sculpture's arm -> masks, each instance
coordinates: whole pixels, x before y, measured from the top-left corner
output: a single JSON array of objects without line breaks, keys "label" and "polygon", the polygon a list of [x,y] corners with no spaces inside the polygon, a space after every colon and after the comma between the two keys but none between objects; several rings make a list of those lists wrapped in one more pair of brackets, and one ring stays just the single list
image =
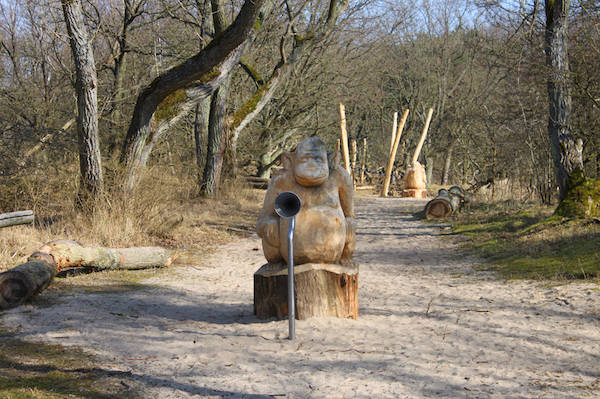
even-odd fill
[{"label": "sculpture's arm", "polygon": [[354,212],[353,199],[353,184],[351,176],[347,172],[347,171],[339,166],[335,170],[336,177],[338,181],[338,186],[340,202],[343,212],[346,218],[355,218]]},{"label": "sculpture's arm", "polygon": [[340,202],[346,221],[346,236],[345,245],[340,260],[342,264],[349,264],[351,261],[352,255],[355,249],[355,239],[356,227],[353,200],[353,184],[351,176],[340,165],[335,171],[338,187]]},{"label": "sculpture's arm", "polygon": [[275,200],[278,194],[281,190],[279,189],[280,183],[280,177],[276,176],[272,181],[267,191],[262,209],[261,210],[257,222],[256,231],[259,237],[263,238],[271,245],[275,247],[279,247],[279,217],[274,210]]}]

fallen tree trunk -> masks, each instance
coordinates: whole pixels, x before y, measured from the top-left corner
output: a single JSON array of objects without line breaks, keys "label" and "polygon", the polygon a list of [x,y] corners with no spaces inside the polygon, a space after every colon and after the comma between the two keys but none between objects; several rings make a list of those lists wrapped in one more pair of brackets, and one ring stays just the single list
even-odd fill
[{"label": "fallen tree trunk", "polygon": [[172,259],[169,251],[159,247],[122,248],[118,249],[98,247],[85,247],[77,242],[68,240],[58,240],[46,244],[28,258],[27,262],[0,274],[0,309],[9,309],[20,305],[46,288],[61,269],[72,267],[84,267],[96,270],[119,269],[139,269],[170,266]]},{"label": "fallen tree trunk", "polygon": [[427,219],[443,219],[450,216],[459,209],[464,198],[464,194],[459,186],[453,186],[450,190],[440,189],[437,196],[426,204],[424,212]]},{"label": "fallen tree trunk", "polygon": [[0,214],[0,228],[16,225],[33,223],[34,219],[34,214],[32,210],[28,210],[24,211],[20,211],[2,214]]}]

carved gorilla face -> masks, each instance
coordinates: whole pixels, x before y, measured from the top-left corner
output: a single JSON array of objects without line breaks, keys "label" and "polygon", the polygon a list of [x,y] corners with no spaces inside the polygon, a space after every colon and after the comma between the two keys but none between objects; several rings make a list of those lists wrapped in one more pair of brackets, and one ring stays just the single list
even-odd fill
[{"label": "carved gorilla face", "polygon": [[294,172],[297,183],[303,186],[317,186],[326,182],[329,176],[329,170],[327,152],[325,143],[319,137],[311,137],[301,142],[297,147],[295,153]]}]

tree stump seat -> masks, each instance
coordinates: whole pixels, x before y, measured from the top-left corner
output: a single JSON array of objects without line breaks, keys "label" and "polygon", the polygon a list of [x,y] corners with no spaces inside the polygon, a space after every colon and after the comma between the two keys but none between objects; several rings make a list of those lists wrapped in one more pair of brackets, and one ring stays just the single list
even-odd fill
[{"label": "tree stump seat", "polygon": [[[308,263],[294,266],[296,319],[302,320],[312,317],[321,317],[325,316],[356,319],[358,315],[358,266],[344,266],[336,264],[326,264]],[[287,286],[288,266],[284,263],[266,263],[254,275],[254,313],[261,319],[272,318],[283,319],[288,317],[288,297]]]}]

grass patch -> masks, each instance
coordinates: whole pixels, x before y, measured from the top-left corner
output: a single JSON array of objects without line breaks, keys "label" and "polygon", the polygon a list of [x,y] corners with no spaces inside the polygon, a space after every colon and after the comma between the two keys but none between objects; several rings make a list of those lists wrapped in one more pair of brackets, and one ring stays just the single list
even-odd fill
[{"label": "grass patch", "polygon": [[102,368],[93,356],[87,354],[76,348],[28,342],[15,338],[15,331],[3,329],[0,333],[0,397],[8,399],[41,399],[74,398],[104,399],[113,398],[139,398],[135,388],[137,384],[130,373]]},{"label": "grass patch", "polygon": [[487,260],[486,270],[497,271],[503,278],[514,279],[544,279],[549,280],[598,279],[600,275],[600,224],[587,220],[574,220],[553,216],[553,208],[529,204],[517,206],[513,203],[476,204],[453,220],[453,232],[462,236],[461,242],[466,250]]}]

